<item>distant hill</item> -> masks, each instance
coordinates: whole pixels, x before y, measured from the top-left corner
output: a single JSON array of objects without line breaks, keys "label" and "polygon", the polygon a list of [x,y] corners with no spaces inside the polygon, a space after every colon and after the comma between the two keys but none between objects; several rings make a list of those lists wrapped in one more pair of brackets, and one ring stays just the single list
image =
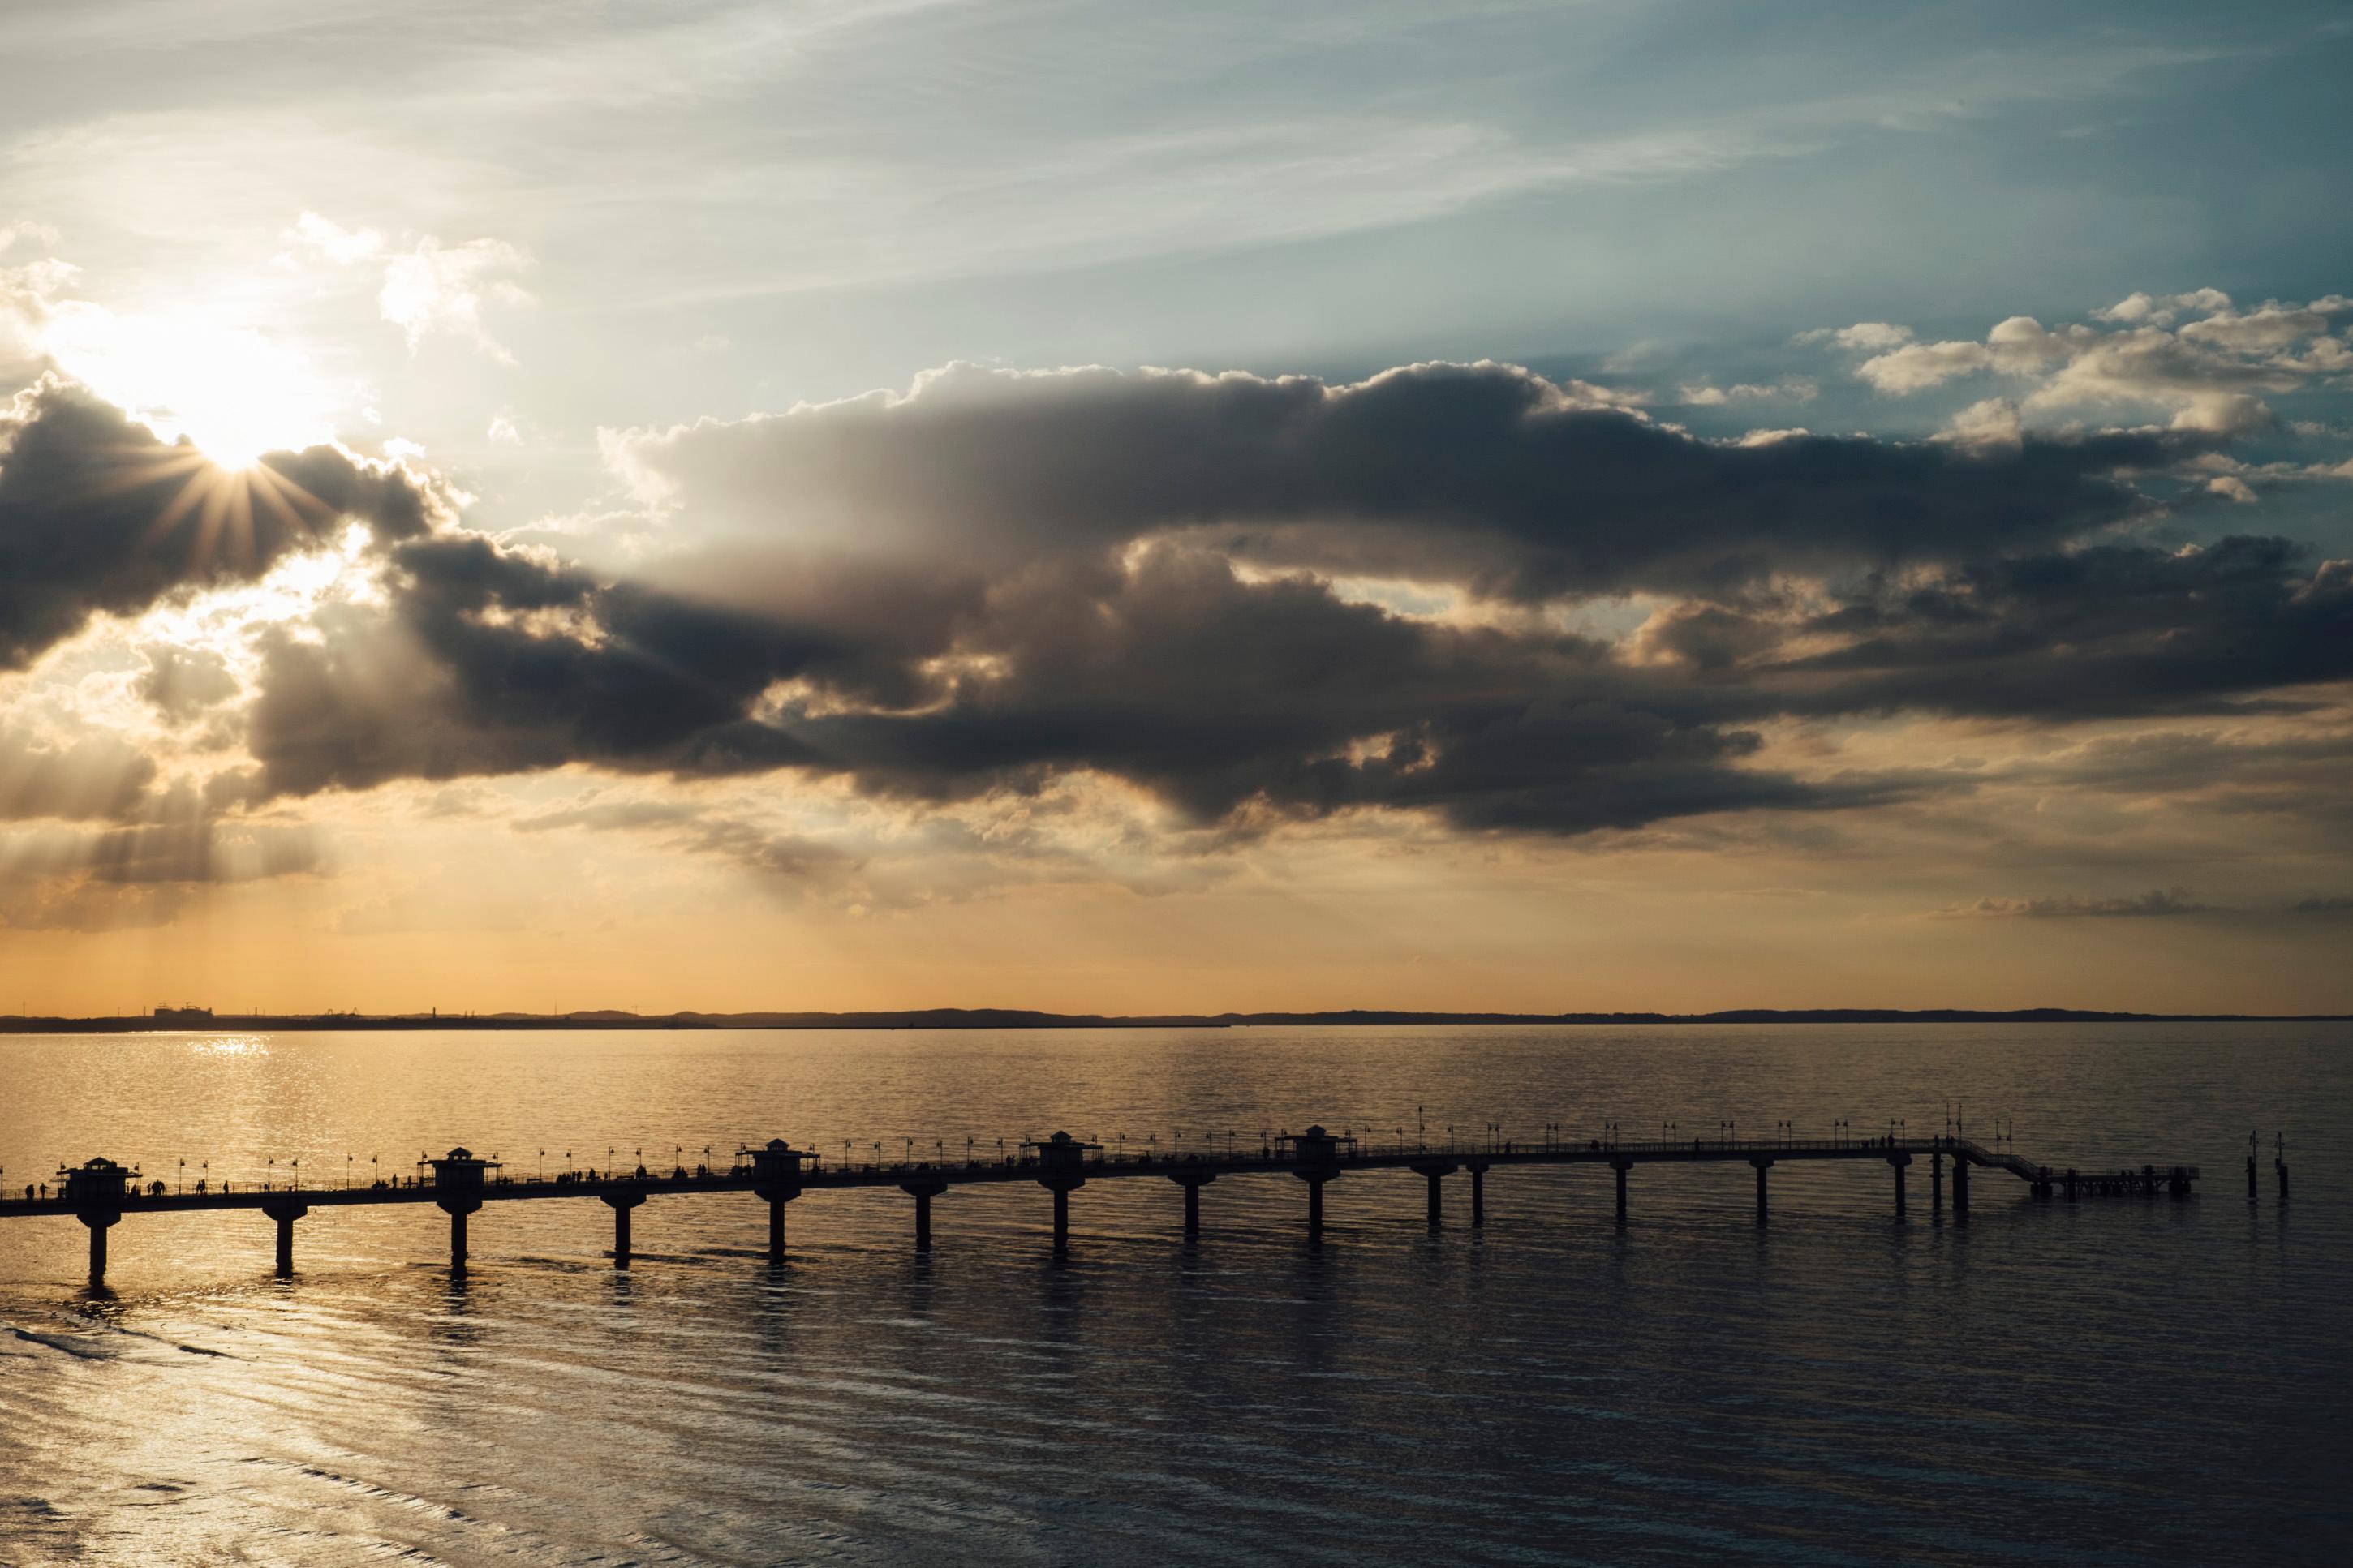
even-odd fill
[{"label": "distant hill", "polygon": [[1134,1016],[1068,1015],[1025,1009],[954,1008],[849,1012],[779,1012],[640,1014],[606,1008],[543,1016],[515,1012],[473,1015],[333,1013],[311,1015],[228,1014],[178,1007],[140,1016],[66,1017],[28,1016],[0,1017],[0,1033],[111,1033],[146,1030],[396,1031],[552,1029],[974,1029],[1572,1025],[1623,1026],[1755,1024],[1853,1025],[1905,1024],[2353,1022],[2353,1015],[2162,1014],[2052,1008],[2002,1009],[1734,1009],[1695,1014],[1431,1012],[1380,1009]]}]

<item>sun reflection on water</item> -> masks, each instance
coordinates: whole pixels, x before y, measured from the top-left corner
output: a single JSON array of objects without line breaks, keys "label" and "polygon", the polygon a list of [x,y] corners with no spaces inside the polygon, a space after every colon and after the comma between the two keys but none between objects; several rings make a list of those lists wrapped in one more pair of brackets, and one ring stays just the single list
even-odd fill
[{"label": "sun reflection on water", "polygon": [[265,1037],[255,1035],[232,1035],[195,1037],[187,1042],[192,1054],[202,1056],[241,1057],[269,1055],[269,1047]]}]

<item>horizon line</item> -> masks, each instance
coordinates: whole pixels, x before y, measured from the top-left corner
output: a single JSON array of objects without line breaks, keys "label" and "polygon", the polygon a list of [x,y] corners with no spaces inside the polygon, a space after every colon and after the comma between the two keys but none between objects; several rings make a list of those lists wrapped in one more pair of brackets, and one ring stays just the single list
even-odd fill
[{"label": "horizon line", "polygon": [[1852,1007],[1733,1008],[1682,1013],[1644,1010],[1496,1011],[1381,1008],[1275,1009],[1211,1013],[1092,1014],[1013,1007],[939,1007],[885,1009],[751,1009],[720,1012],[683,1009],[664,1013],[604,1008],[535,1013],[523,1011],[369,1013],[358,1010],[273,1013],[179,1006],[131,1014],[0,1016],[0,1032],[154,1032],[241,1026],[294,1031],[344,1029],[696,1028],[783,1029],[1187,1027],[1578,1025],[1968,1023],[2292,1023],[2353,1022],[2353,1013],[2158,1012],[2042,1006],[2002,1009]]}]

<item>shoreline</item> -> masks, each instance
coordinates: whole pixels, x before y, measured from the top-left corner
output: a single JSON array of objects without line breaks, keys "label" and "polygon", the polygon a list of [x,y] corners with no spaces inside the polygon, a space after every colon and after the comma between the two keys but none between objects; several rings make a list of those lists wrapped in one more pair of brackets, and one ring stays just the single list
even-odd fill
[{"label": "shoreline", "polygon": [[602,1011],[553,1015],[220,1015],[182,1009],[146,1016],[0,1016],[0,1034],[26,1035],[225,1032],[472,1032],[527,1030],[725,1030],[1055,1029],[1529,1026],[1651,1026],[1758,1024],[1832,1025],[1912,1024],[2353,1023],[2353,1014],[2261,1015],[2231,1013],[2192,1014],[2044,1008],[2004,1009],[1733,1009],[1706,1013],[1575,1013],[1546,1014],[1356,1010],[1139,1016],[1066,1015],[1010,1009],[923,1009],[889,1012],[639,1015]]}]

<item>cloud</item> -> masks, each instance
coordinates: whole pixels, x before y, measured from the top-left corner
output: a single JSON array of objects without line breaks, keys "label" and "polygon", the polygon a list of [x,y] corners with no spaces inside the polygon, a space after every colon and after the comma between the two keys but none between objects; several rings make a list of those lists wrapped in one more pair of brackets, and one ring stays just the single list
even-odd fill
[{"label": "cloud", "polygon": [[[259,799],[569,766],[702,781],[776,773],[844,783],[872,801],[937,804],[1036,795],[1073,778],[1110,780],[1226,832],[1351,813],[1409,813],[1464,828],[1576,835],[1728,812],[1835,810],[1975,787],[1950,771],[1803,768],[1766,742],[1775,723],[1914,716],[2081,721],[2230,710],[2353,675],[2353,570],[2254,536],[2174,551],[2105,537],[2147,505],[2113,469],[2212,452],[2212,438],[2144,432],[2054,439],[1987,413],[1975,439],[1900,442],[1778,432],[1769,444],[1709,443],[1512,366],[1413,365],[1353,384],[1187,372],[937,372],[908,393],[606,439],[608,460],[659,513],[668,551],[619,577],[449,527],[386,547],[379,594],[264,637],[248,738]],[[1632,637],[1571,633],[1556,609],[1641,591],[1662,606]],[[1409,612],[1343,591],[1356,580],[1423,584],[1440,606],[1504,600],[1493,613]]]},{"label": "cloud", "polygon": [[380,257],[385,248],[383,235],[372,228],[348,229],[315,213],[305,211],[287,232],[284,237],[337,265],[347,265]]},{"label": "cloud", "polygon": [[[299,250],[340,267],[381,264],[378,306],[383,320],[402,328],[413,352],[429,333],[446,333],[462,338],[501,363],[513,363],[512,353],[491,334],[482,317],[486,306],[528,307],[536,301],[514,279],[533,267],[533,258],[525,250],[500,239],[483,237],[451,246],[430,235],[416,237],[397,247],[375,228],[349,228],[306,210],[284,235]],[[292,265],[291,257],[280,257],[281,264]]]},{"label": "cloud", "polygon": [[112,734],[85,733],[68,740],[47,740],[17,726],[0,725],[0,820],[49,819],[76,821],[127,818],[140,808],[158,773],[156,763],[143,752]]},{"label": "cloud", "polygon": [[150,666],[136,682],[136,692],[170,722],[182,725],[237,695],[241,687],[219,650],[162,645],[144,649]]},{"label": "cloud", "polygon": [[512,354],[491,335],[482,320],[485,305],[529,306],[534,299],[512,279],[531,267],[529,254],[503,241],[483,238],[447,247],[429,235],[417,240],[410,249],[391,255],[385,262],[378,304],[384,319],[402,328],[413,351],[427,334],[440,331],[461,337],[500,363],[513,363]]},{"label": "cloud", "polygon": [[[2169,409],[2178,427],[2232,436],[2263,428],[2274,419],[2263,395],[2296,390],[2353,364],[2353,351],[2328,333],[2330,312],[2273,303],[2241,314],[2219,290],[2203,289],[2160,300],[2138,293],[2094,315],[2121,328],[2111,331],[2074,323],[2048,329],[2031,316],[2012,316],[1995,325],[1984,341],[1902,342],[1862,362],[1856,376],[1883,394],[1904,397],[1989,371],[2030,384],[2019,405],[2027,415],[2135,406]],[[2198,318],[2172,326],[2186,312]]]},{"label": "cloud", "polygon": [[984,574],[1050,553],[1092,551],[1182,533],[1259,568],[1461,585],[1480,595],[1531,602],[1599,593],[1694,589],[1783,571],[1831,573],[2053,542],[2137,515],[2147,504],[2116,470],[2166,463],[2205,448],[2200,438],[2143,433],[2028,439],[1998,450],[1799,434],[1760,445],[1707,442],[1511,365],[1406,366],[1356,384],[1169,371],[1015,373],[957,365],[925,375],[907,395],[879,395],[751,419],[606,435],[607,461],[650,504],[665,510],[673,539],[785,542],[800,557],[935,560],[944,551]]},{"label": "cloud", "polygon": [[[1043,799],[1082,780],[1153,803],[1178,829],[1246,837],[1282,824],[1391,813],[1471,831],[1577,836],[1719,815],[1837,811],[1974,790],[1968,769],[1835,766],[1773,744],[1777,726],[1907,716],[2079,721],[2284,703],[2299,689],[2353,677],[2353,567],[2254,536],[2171,551],[2112,536],[2147,505],[2114,469],[2211,453],[2211,439],[2158,433],[1895,442],[1781,432],[1767,445],[1705,441],[1512,366],[1417,365],[1353,384],[1178,372],[938,373],[910,393],[607,440],[613,462],[659,507],[670,550],[620,575],[469,531],[417,480],[328,449],[272,458],[269,471],[316,499],[248,540],[234,569],[176,555],[121,463],[174,454],[100,404],[51,384],[24,408],[0,478],[5,535],[19,545],[112,528],[116,546],[1,621],[27,658],[99,611],[131,614],[172,594],[241,581],[359,516],[375,540],[307,617],[253,631],[244,706],[218,656],[158,640],[125,687],[175,721],[210,711],[207,737],[237,721],[251,765],[216,773],[197,826],[139,804],[84,874],[132,880],[218,869],[218,835],[286,796],[579,767],[693,782],[787,773],[911,816],[962,803]],[[872,880],[791,826],[651,805],[532,820],[529,830],[631,827],[791,877]],[[1655,605],[1639,632],[1577,631],[1572,610],[1640,592]],[[255,841],[241,865],[301,866],[293,847]],[[1381,603],[1347,585],[1366,580],[1423,585]],[[76,453],[98,483],[42,480]],[[55,762],[46,742],[27,752],[26,780]],[[26,550],[54,577],[69,552]]]},{"label": "cloud", "polygon": [[86,737],[69,752],[33,755],[29,774],[16,737],[0,731],[0,818],[33,819],[37,825],[0,834],[0,928],[116,929],[168,922],[205,887],[324,873],[330,868],[323,838],[310,822],[225,816],[202,794],[184,784],[153,791],[154,766],[110,736]]},{"label": "cloud", "polygon": [[1736,384],[1727,388],[1706,384],[1684,386],[1679,389],[1678,397],[1683,404],[1692,406],[1721,406],[1736,402],[1782,400],[1802,403],[1811,402],[1820,393],[1816,383],[1800,378],[1790,378],[1775,384]]},{"label": "cloud", "polygon": [[1911,341],[1915,335],[1911,328],[1896,324],[1866,321],[1855,323],[1843,329],[1816,329],[1799,334],[1795,341],[1800,343],[1830,342],[1844,350],[1876,353],[1895,348]]},{"label": "cloud", "polygon": [[2070,919],[2074,918],[2157,918],[2216,912],[2218,907],[2197,901],[2186,889],[2154,889],[2143,894],[2108,897],[2053,896],[2029,898],[1986,898],[1945,910],[1947,915],[1978,918]]},{"label": "cloud", "polygon": [[901,661],[876,658],[837,631],[690,601],[629,584],[604,584],[475,539],[436,538],[398,546],[385,610],[340,612],[319,638],[267,637],[249,744],[269,789],[290,794],[589,763],[621,771],[707,777],[781,770],[849,777],[869,794],[907,799],[955,800],[1089,771],[1131,781],[1200,819],[1224,818],[1255,801],[1282,815],[1315,816],[1359,806],[1431,809],[1464,824],[1579,830],[1749,805],[1809,805],[1864,798],[1868,784],[1813,785],[1746,765],[1755,738],[1643,704],[1598,644],[1411,622],[1303,580],[1243,581],[1224,560],[1188,551],[1154,550],[1125,564],[1096,559],[1031,569],[989,587],[925,657],[902,635]]},{"label": "cloud", "polygon": [[1933,583],[1887,583],[1831,610],[1788,625],[1787,647],[1837,645],[1777,663],[1768,673],[1791,707],[1826,712],[1912,711],[2055,719],[2214,710],[2258,695],[2353,678],[2353,563],[2328,560],[2306,570],[2306,551],[2285,539],[2238,536],[2176,552],[2133,545],[2106,545],[1972,563]]},{"label": "cloud", "polygon": [[166,445],[120,410],[60,379],[47,378],[0,407],[0,669],[15,668],[76,632],[95,614],[134,615],[179,592],[253,582],[288,554],[319,545],[338,531],[342,519],[362,520],[385,539],[414,535],[427,527],[435,505],[417,483],[396,469],[369,465],[328,446],[274,455],[252,469],[231,475],[213,468],[190,447]]},{"label": "cloud", "polygon": [[2230,296],[2210,287],[2187,292],[2158,297],[2137,291],[2112,306],[2092,312],[2097,319],[2127,325],[2169,325],[2184,310],[2200,314],[2230,310],[2232,303]]}]

